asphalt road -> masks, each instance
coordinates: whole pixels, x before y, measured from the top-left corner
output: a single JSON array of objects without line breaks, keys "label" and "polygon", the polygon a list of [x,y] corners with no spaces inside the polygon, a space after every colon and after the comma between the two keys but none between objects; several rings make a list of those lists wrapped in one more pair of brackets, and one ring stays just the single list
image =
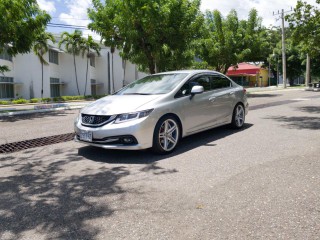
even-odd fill
[{"label": "asphalt road", "polygon": [[[175,152],[168,156],[157,156],[148,151],[129,152],[98,149],[73,142],[68,142],[30,149],[16,153],[0,155],[0,239],[320,239],[320,159],[319,155],[320,137],[320,93],[308,92],[298,90],[251,94],[249,101],[251,109],[247,117],[245,128],[241,131],[235,131],[225,127],[218,128],[185,138]],[[1,144],[49,135],[72,132],[73,119],[78,111],[67,111],[56,114],[46,114],[39,116],[0,119]]]}]

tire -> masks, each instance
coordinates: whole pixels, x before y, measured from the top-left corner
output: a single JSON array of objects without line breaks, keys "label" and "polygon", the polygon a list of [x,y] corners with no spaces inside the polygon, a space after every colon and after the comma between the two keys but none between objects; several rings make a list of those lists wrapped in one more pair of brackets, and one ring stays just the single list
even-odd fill
[{"label": "tire", "polygon": [[167,116],[160,119],[156,125],[154,132],[153,141],[153,145],[152,149],[155,153],[160,154],[167,154],[171,153],[175,149],[179,142],[180,138],[180,129],[179,124],[175,117],[171,116]]},{"label": "tire", "polygon": [[245,120],[245,110],[242,104],[237,104],[234,109],[232,118],[231,127],[235,129],[241,129],[243,127]]}]

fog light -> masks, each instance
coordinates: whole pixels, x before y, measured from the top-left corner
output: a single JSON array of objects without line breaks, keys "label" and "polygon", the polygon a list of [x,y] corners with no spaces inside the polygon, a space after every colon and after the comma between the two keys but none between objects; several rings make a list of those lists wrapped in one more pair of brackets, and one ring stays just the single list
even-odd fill
[{"label": "fog light", "polygon": [[129,137],[125,137],[124,136],[123,141],[125,144],[129,144],[133,143],[134,139],[133,141],[133,138]]}]

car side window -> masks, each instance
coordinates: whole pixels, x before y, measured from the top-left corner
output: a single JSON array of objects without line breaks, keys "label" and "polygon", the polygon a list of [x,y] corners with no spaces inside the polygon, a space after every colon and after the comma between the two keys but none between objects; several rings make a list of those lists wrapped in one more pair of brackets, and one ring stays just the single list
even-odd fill
[{"label": "car side window", "polygon": [[195,86],[202,86],[204,87],[204,91],[210,91],[211,89],[211,85],[209,76],[200,76],[195,78],[194,78],[185,83],[181,88],[176,95],[176,97],[181,97],[190,95],[192,87]]},{"label": "car side window", "polygon": [[210,80],[208,76],[202,76],[196,79],[197,83],[198,81],[198,85],[203,86],[205,92],[206,91],[210,91],[211,89],[211,85]]},{"label": "car side window", "polygon": [[219,75],[214,75],[216,76],[211,76],[210,79],[212,91],[213,90],[224,88],[228,88],[231,87],[231,83],[230,80],[223,76]]}]

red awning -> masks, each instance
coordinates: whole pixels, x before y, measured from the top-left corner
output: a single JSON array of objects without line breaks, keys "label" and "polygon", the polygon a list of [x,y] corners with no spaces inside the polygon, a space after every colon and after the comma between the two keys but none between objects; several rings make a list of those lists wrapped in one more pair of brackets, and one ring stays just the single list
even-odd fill
[{"label": "red awning", "polygon": [[258,73],[253,74],[241,73],[231,74],[227,73],[228,76],[251,76],[249,77],[253,76],[251,77],[257,76]]},{"label": "red awning", "polygon": [[260,67],[258,67],[252,64],[244,63],[239,63],[238,66],[238,68],[236,68],[233,66],[229,67],[229,68],[226,75],[231,76],[231,75],[236,76],[234,75],[240,76],[238,75],[249,76],[256,76],[260,71]]}]

